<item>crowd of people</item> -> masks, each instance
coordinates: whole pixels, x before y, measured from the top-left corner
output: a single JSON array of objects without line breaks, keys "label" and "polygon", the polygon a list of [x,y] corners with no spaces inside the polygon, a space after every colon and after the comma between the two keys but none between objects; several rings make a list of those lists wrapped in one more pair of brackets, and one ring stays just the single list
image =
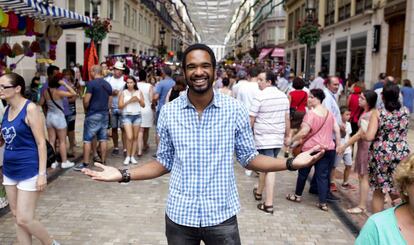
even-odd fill
[{"label": "crowd of people", "polygon": [[[17,238],[22,244],[29,243],[33,234],[44,244],[58,244],[34,217],[36,202],[40,193],[46,186],[46,135],[42,127],[47,127],[47,140],[60,156],[51,168],[72,168],[76,171],[81,171],[97,180],[126,182],[154,178],[172,171],[171,186],[194,194],[199,186],[205,186],[219,196],[230,195],[230,201],[219,212],[213,203],[197,215],[191,209],[200,204],[187,205],[188,197],[177,193],[170,193],[167,206],[167,239],[170,244],[179,244],[184,240],[176,235],[186,231],[182,227],[208,227],[228,221],[237,227],[235,216],[239,208],[235,186],[233,164],[233,151],[248,177],[257,174],[259,178],[252,190],[259,211],[273,214],[275,172],[286,169],[298,171],[294,193],[286,193],[286,200],[299,204],[310,172],[315,168],[308,192],[318,196],[317,209],[329,211],[328,203],[340,199],[334,194],[339,187],[346,191],[359,190],[359,204],[346,210],[350,214],[368,214],[368,195],[372,189],[371,212],[375,214],[367,222],[357,240],[358,244],[379,244],[393,236],[410,244],[414,240],[412,232],[414,212],[413,204],[414,169],[407,139],[410,119],[413,112],[414,90],[407,78],[400,86],[395,78],[382,73],[372,89],[367,89],[364,83],[354,78],[345,79],[320,73],[308,82],[290,71],[278,71],[264,65],[229,66],[216,63],[213,53],[207,46],[196,44],[186,50],[181,68],[172,69],[166,65],[158,68],[144,67],[131,71],[121,60],[112,65],[105,62],[94,66],[89,71],[90,81],[80,83],[75,70],[70,68],[62,70],[52,65],[47,68],[47,82],[43,84],[37,75],[33,79],[27,93],[24,79],[15,73],[0,77],[0,97],[6,104],[0,104],[2,120],[1,130],[4,147],[3,185],[0,190],[0,206],[9,203],[17,224]],[[149,148],[149,129],[156,124],[158,129],[155,138],[157,153],[149,164],[119,171],[107,165],[107,151],[114,155],[124,154],[123,165],[136,165]],[[82,161],[76,164],[67,159],[75,156],[76,101],[81,98],[85,112]],[[197,172],[191,163],[196,158],[202,167],[207,164],[215,166],[204,173],[210,177],[194,180],[188,176]],[[397,220],[401,233],[387,229],[384,220],[393,218]],[[213,124],[223,131],[218,132],[207,126],[192,128],[183,127],[181,119],[190,125]],[[341,183],[338,187],[335,178],[336,168],[345,164]],[[190,152],[184,141],[196,141],[209,149],[199,149],[194,145]],[[351,167],[358,174],[359,188],[350,183]],[[386,195],[391,198],[394,212],[383,209]],[[234,191],[229,194],[222,188],[224,176],[232,180],[226,185]],[[104,170],[100,172],[89,170],[93,163]],[[217,177],[211,169],[226,173]],[[108,149],[108,139],[112,137],[112,149]],[[223,111],[216,111],[211,108],[224,107]],[[284,155],[287,160],[282,160],[278,155]],[[216,214],[207,218],[206,213]],[[232,234],[238,237],[238,230]]]}]

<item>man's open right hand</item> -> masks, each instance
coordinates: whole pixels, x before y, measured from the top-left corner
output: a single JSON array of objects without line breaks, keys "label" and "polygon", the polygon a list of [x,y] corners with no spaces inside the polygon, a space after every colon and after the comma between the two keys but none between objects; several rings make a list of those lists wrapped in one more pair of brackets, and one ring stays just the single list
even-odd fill
[{"label": "man's open right hand", "polygon": [[103,164],[96,162],[95,161],[94,165],[104,170],[102,171],[96,171],[86,168],[82,169],[83,173],[89,176],[94,180],[110,182],[120,181],[122,178],[122,176],[119,170],[113,167],[103,165]]}]

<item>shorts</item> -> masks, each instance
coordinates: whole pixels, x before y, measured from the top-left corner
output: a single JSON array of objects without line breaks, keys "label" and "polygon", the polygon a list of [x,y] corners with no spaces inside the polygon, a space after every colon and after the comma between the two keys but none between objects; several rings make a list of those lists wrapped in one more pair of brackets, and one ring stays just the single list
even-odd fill
[{"label": "shorts", "polygon": [[127,124],[131,124],[135,126],[140,126],[141,124],[142,119],[140,114],[136,115],[123,115],[122,119],[122,123],[123,125]]},{"label": "shorts", "polygon": [[70,132],[75,130],[75,124],[76,114],[74,115],[65,116],[66,121],[67,125],[67,131]]},{"label": "shorts", "polygon": [[11,186],[16,185],[17,189],[25,191],[29,191],[34,192],[32,191],[37,191],[37,185],[36,187],[38,175],[35,176],[31,178],[23,180],[19,180],[19,181],[11,179],[4,175],[3,176],[3,183],[1,183],[5,186]]},{"label": "shorts", "polygon": [[258,149],[259,154],[272,157],[277,157],[280,151],[280,148],[274,148],[272,149]]},{"label": "shorts", "polygon": [[47,128],[63,129],[67,128],[67,125],[65,117],[63,114],[64,113],[58,113],[48,112],[46,118],[46,124]]},{"label": "shorts", "polygon": [[113,109],[111,113],[111,127],[114,129],[123,127],[122,126],[122,112],[118,109]]},{"label": "shorts", "polygon": [[346,167],[347,166],[352,166],[352,154],[350,153],[345,153],[341,156],[337,154],[336,157],[334,167],[336,167],[340,164],[341,160],[343,160]]},{"label": "shorts", "polygon": [[87,143],[91,142],[94,138],[96,136],[98,141],[106,141],[108,138],[107,131],[107,127],[109,119],[108,117],[108,113],[96,113],[86,117],[84,123],[84,128],[83,141]]}]

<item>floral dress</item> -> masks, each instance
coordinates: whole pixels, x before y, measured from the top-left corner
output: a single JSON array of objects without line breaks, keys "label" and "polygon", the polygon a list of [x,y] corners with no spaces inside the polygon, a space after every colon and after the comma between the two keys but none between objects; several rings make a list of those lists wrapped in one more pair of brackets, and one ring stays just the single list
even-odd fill
[{"label": "floral dress", "polygon": [[391,112],[384,109],[379,110],[379,121],[378,130],[374,140],[372,142],[369,152],[370,156],[369,169],[369,180],[371,188],[376,189],[381,189],[383,193],[391,193],[396,194],[397,192],[393,182],[393,174],[395,169],[400,162],[402,160],[408,157],[410,151],[407,139],[409,124],[409,113],[406,107],[402,107],[400,110]]}]

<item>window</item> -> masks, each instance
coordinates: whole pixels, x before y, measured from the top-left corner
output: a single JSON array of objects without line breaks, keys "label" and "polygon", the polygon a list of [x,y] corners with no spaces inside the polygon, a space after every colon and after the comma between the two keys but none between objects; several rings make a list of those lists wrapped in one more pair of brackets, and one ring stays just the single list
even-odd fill
[{"label": "window", "polygon": [[289,19],[288,24],[288,40],[293,40],[293,33],[294,29],[293,31],[294,22],[293,13],[290,13],[288,19]]},{"label": "window", "polygon": [[130,6],[126,3],[125,2],[124,11],[124,25],[129,27],[130,25]]},{"label": "window", "polygon": [[76,7],[75,0],[69,0],[68,3],[68,10],[75,12],[76,11]]},{"label": "window", "polygon": [[115,18],[114,14],[115,12],[115,4],[114,0],[108,0],[108,18],[112,20],[116,19]]},{"label": "window", "polygon": [[327,0],[327,2],[325,12],[325,26],[328,26],[334,24],[335,20],[335,0]]},{"label": "window", "polygon": [[85,11],[84,9],[84,15],[87,16],[91,16],[92,12],[91,14],[91,1],[89,0],[85,0],[84,3],[85,3],[84,7]]},{"label": "window", "polygon": [[356,0],[356,14],[361,14],[366,10],[372,8],[372,0]]},{"label": "window", "polygon": [[139,15],[138,24],[139,32],[142,33],[143,33],[143,18],[142,14]]},{"label": "window", "polygon": [[321,59],[321,72],[323,72],[325,74],[329,74],[330,68],[330,56],[331,52],[330,48],[330,44],[329,44],[322,46]]},{"label": "window", "polygon": [[133,9],[132,20],[132,28],[135,30],[137,30],[137,24],[136,26],[137,16],[137,10],[135,9]]},{"label": "window", "polygon": [[339,21],[346,20],[344,19],[350,18],[351,14],[351,0],[340,0],[339,3],[339,9],[338,7],[339,13]]}]

